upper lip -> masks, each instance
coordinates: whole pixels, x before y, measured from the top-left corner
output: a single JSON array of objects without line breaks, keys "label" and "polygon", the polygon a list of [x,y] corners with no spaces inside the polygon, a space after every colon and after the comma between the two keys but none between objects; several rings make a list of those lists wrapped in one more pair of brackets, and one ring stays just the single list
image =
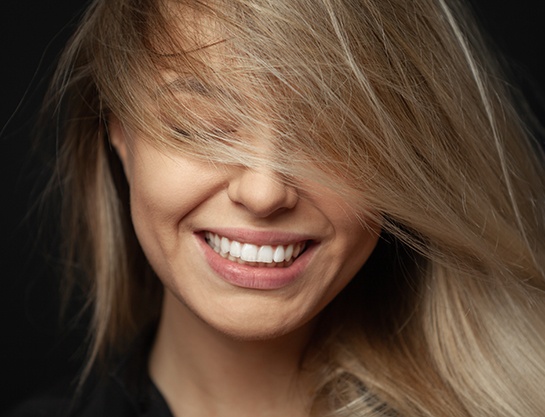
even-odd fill
[{"label": "upper lip", "polygon": [[238,228],[205,228],[198,230],[198,233],[202,233],[206,231],[225,237],[230,240],[234,240],[243,243],[249,243],[257,245],[283,245],[305,241],[316,240],[316,237],[308,234],[304,234],[280,231],[267,231]]}]

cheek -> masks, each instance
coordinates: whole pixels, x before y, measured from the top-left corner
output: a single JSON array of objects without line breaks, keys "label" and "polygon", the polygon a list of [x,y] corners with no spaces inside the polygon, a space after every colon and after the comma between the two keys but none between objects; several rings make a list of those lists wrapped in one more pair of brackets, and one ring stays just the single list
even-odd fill
[{"label": "cheek", "polygon": [[[130,197],[132,214],[134,223],[143,225],[150,224],[175,224],[179,218],[185,217],[192,208],[192,201],[195,201],[197,197],[195,191],[188,188],[178,181],[172,181],[172,177],[168,176],[164,176],[164,182],[158,174],[155,178],[153,175],[149,178],[136,179],[131,186]],[[195,198],[191,197],[195,194]]]},{"label": "cheek", "polygon": [[139,173],[133,177],[130,190],[131,214],[133,225],[139,242],[146,256],[158,274],[157,265],[161,265],[157,261],[164,258],[166,253],[174,251],[177,243],[177,217],[185,216],[190,208],[183,205],[183,200],[173,192],[166,192],[176,188],[176,184],[172,184],[168,176],[165,181],[160,181],[153,175],[149,176],[144,173]]},{"label": "cheek", "polygon": [[131,168],[130,190],[131,194],[131,203],[134,207],[134,215],[148,217],[144,220],[155,220],[174,221],[183,217],[208,197],[218,180],[218,173],[207,164],[178,156],[168,156],[148,146],[143,146],[135,150]]},{"label": "cheek", "polygon": [[366,262],[377,245],[381,230],[380,226],[373,224],[366,224],[362,225],[358,223],[353,224],[351,228],[345,230],[344,251],[339,257],[342,263],[342,276],[347,278],[344,283],[345,286],[357,273]]},{"label": "cheek", "polygon": [[356,216],[350,216],[348,211],[339,210],[339,205],[335,205],[336,211],[325,211],[334,229],[334,237],[321,254],[321,258],[315,274],[330,278],[320,283],[326,287],[319,290],[324,294],[318,307],[322,309],[346,287],[366,262],[377,245],[381,229],[380,225],[371,222],[367,223]]},{"label": "cheek", "polygon": [[381,229],[381,224],[368,220],[363,216],[356,214],[345,206],[340,211],[337,205],[337,210],[335,214],[331,214],[330,218],[334,226],[336,237],[338,243],[337,252],[339,267],[341,271],[339,275],[340,281],[339,285],[346,285],[357,273],[366,262],[375,248],[380,237]]},{"label": "cheek", "polygon": [[185,216],[191,209],[188,201],[180,191],[184,185],[174,180],[175,176],[163,171],[150,172],[146,170],[136,171],[130,188],[131,212],[133,223],[141,244],[145,247],[152,237],[169,236],[173,237],[171,233],[164,233],[175,228],[178,218]]},{"label": "cheek", "polygon": [[354,230],[359,231],[359,233],[355,233],[349,243],[350,251],[347,257],[347,265],[351,270],[352,277],[356,274],[367,261],[374,250],[380,237],[381,227],[374,223],[369,223],[362,226],[358,225],[359,229],[351,229]]},{"label": "cheek", "polygon": [[180,228],[188,222],[182,222],[196,208],[213,195],[218,189],[221,182],[217,173],[212,170],[205,164],[178,157],[174,158],[165,156],[154,150],[148,147],[135,151],[131,166],[130,190],[131,214],[136,233],[142,247],[149,257],[160,257],[175,250],[178,242]]}]

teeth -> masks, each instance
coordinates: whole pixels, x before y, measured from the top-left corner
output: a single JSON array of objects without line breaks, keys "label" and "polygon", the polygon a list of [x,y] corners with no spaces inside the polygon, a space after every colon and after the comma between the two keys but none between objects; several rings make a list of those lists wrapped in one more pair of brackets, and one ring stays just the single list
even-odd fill
[{"label": "teeth", "polygon": [[275,250],[274,252],[273,259],[274,262],[283,262],[285,259],[285,251],[283,246],[278,246]]},{"label": "teeth", "polygon": [[243,243],[236,241],[231,241],[225,237],[221,237],[216,234],[206,231],[205,236],[207,242],[212,249],[223,257],[232,261],[241,262],[239,261],[263,264],[270,266],[275,266],[271,264],[279,264],[293,260],[302,252],[305,246],[303,242],[292,244],[274,246],[268,245],[260,246],[248,243]]},{"label": "teeth", "polygon": [[241,254],[241,249],[242,245],[238,242],[236,241],[232,241],[230,247],[229,252],[231,256],[236,258],[240,258]]},{"label": "teeth", "polygon": [[293,245],[289,245],[286,247],[285,254],[285,260],[287,261],[291,260],[293,253],[294,249]]},{"label": "teeth", "polygon": [[228,239],[224,237],[221,238],[221,243],[220,247],[221,249],[221,253],[229,253],[230,245],[230,243]]},{"label": "teeth", "polygon": [[265,246],[261,246],[258,251],[258,255],[257,258],[258,262],[268,263],[272,263],[273,259],[273,250],[271,246],[267,245]]},{"label": "teeth", "polygon": [[255,245],[245,243],[242,247],[241,254],[240,258],[245,261],[250,262],[256,262],[257,260],[258,251],[258,247]]}]

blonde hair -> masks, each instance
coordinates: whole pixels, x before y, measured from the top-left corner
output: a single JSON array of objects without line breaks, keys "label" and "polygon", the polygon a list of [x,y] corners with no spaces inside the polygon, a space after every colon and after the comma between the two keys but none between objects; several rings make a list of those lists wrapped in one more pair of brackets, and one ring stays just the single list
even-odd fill
[{"label": "blonde hair", "polygon": [[[383,223],[383,236],[378,248],[353,281],[325,311],[310,365],[320,368],[315,413],[339,416],[538,416],[545,408],[541,385],[545,378],[545,229],[545,177],[543,153],[515,108],[513,94],[498,77],[498,66],[486,50],[463,6],[454,0],[274,0],[177,0],[94,0],[61,61],[54,88],[64,128],[59,160],[59,176],[65,188],[68,259],[76,260],[89,277],[89,304],[93,308],[90,363],[124,347],[144,325],[158,318],[162,288],[145,260],[130,224],[127,188],[119,162],[108,143],[107,120],[112,115],[159,146],[170,147],[217,163],[268,164],[300,188],[307,177],[335,188],[357,211]],[[229,127],[264,123],[273,130],[277,159],[263,161]],[[206,115],[198,113],[178,95],[188,88],[214,99]]]}]

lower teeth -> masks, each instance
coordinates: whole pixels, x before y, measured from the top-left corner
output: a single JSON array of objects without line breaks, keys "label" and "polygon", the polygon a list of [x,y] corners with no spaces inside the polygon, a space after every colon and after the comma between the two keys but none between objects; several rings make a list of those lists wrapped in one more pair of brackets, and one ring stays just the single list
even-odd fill
[{"label": "lower teeth", "polygon": [[240,258],[237,258],[225,253],[217,252],[224,258],[242,265],[247,265],[257,267],[267,267],[271,268],[276,267],[286,267],[290,266],[294,262],[296,258],[292,258],[290,261],[276,262],[267,263],[263,262],[251,262],[245,261]]}]

